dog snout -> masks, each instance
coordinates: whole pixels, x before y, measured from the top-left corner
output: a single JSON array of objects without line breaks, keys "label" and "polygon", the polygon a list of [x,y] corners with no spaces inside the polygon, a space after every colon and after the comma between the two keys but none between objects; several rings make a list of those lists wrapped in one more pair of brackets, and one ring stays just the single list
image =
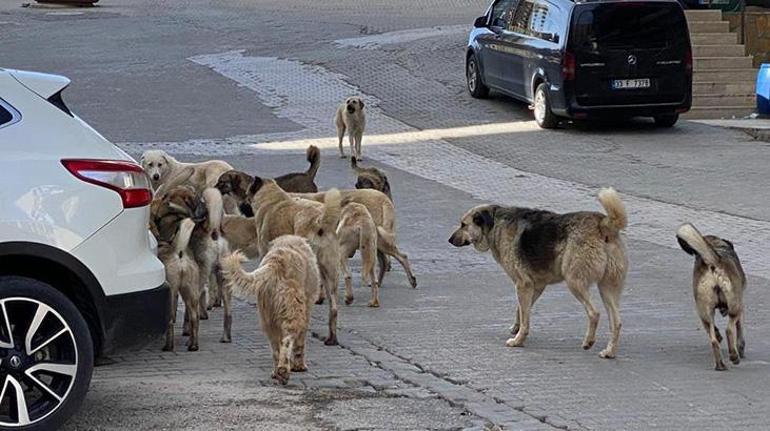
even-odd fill
[{"label": "dog snout", "polygon": [[348,103],[346,108],[348,113],[352,113],[351,114],[355,112],[355,107],[352,103]]},{"label": "dog snout", "polygon": [[448,241],[449,241],[449,243],[456,247],[461,247],[469,245],[469,242],[463,238],[461,233],[459,231],[455,231],[450,237]]},{"label": "dog snout", "polygon": [[153,181],[158,181],[160,179],[160,175],[158,173],[154,173],[152,176]]}]

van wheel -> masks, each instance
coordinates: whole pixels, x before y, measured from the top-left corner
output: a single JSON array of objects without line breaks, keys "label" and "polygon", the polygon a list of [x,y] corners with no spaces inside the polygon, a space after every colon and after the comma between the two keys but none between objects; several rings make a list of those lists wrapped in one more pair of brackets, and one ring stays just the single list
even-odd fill
[{"label": "van wheel", "polygon": [[542,128],[547,129],[552,129],[558,127],[558,118],[551,110],[550,97],[547,90],[547,85],[544,83],[540,83],[536,88],[534,100],[534,115],[536,123]]},{"label": "van wheel", "polygon": [[1,276],[0,281],[0,374],[0,430],[50,430],[59,428],[78,408],[85,397],[91,378],[93,366],[93,345],[88,326],[79,311],[68,298],[48,284],[28,278],[12,276]]},{"label": "van wheel", "polygon": [[654,119],[656,126],[664,128],[669,128],[674,126],[678,122],[679,115],[675,113],[676,114],[671,114],[655,116]]},{"label": "van wheel", "polygon": [[480,69],[478,65],[478,61],[475,54],[471,54],[468,58],[466,65],[466,79],[469,92],[472,97],[481,99],[486,98],[489,94],[489,89],[482,81]]}]

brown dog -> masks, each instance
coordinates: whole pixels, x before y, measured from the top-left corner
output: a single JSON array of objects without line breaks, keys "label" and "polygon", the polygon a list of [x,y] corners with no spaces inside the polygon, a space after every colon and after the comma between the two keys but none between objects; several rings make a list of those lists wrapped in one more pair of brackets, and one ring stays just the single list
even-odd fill
[{"label": "brown dog", "polygon": [[718,309],[723,316],[728,315],[728,325],[726,331],[728,350],[731,362],[739,364],[741,358],[745,357],[745,344],[743,326],[743,295],[746,285],[746,278],[739,259],[731,242],[712,235],[703,236],[693,225],[688,223],[681,226],[677,232],[678,242],[684,251],[695,256],[693,275],[693,289],[697,312],[710,339],[715,362],[715,369],[719,371],[727,369],[722,359],[720,351],[721,336],[714,322],[715,309]]},{"label": "brown dog", "polygon": [[228,243],[230,250],[239,250],[249,259],[254,259],[259,256],[258,249],[258,245],[255,222],[253,218],[233,215],[225,215],[222,224],[222,233]]},{"label": "brown dog", "polygon": [[197,263],[193,259],[192,254],[188,247],[195,224],[191,219],[185,218],[178,225],[178,230],[170,243],[165,241],[159,242],[158,256],[165,266],[166,274],[166,279],[170,288],[170,317],[166,334],[166,340],[163,351],[174,351],[174,328],[176,321],[178,299],[181,294],[188,317],[188,329],[190,336],[187,345],[189,351],[197,351],[199,347],[198,338],[199,314],[199,272]]},{"label": "brown dog", "polygon": [[362,261],[362,285],[371,284],[371,299],[368,304],[369,307],[379,307],[379,298],[378,294],[379,288],[378,282],[374,275],[377,252],[377,231],[376,226],[369,212],[364,205],[356,203],[348,203],[342,210],[340,221],[337,227],[337,234],[340,245],[340,266],[344,274],[346,295],[344,300],[348,305],[353,302],[354,298],[352,286],[352,276],[347,261],[355,255],[356,250],[360,250]]},{"label": "brown dog", "polygon": [[604,358],[614,358],[617,352],[621,323],[618,307],[628,267],[624,242],[619,233],[627,224],[627,215],[623,204],[615,190],[608,188],[601,191],[598,197],[607,214],[592,212],[580,212],[561,214],[535,209],[482,205],[471,209],[462,217],[460,227],[451,235],[449,242],[458,248],[472,244],[479,252],[491,251],[493,256],[515,283],[519,303],[514,325],[510,328],[516,337],[507,340],[506,345],[510,347],[522,347],[529,332],[530,310],[547,285],[565,281],[570,291],[584,306],[589,321],[582,348],[588,349],[594,345],[599,316],[590,299],[590,285],[597,283],[602,299],[607,310],[612,334],[608,345],[599,355]]},{"label": "brown dog", "polygon": [[[384,193],[370,189],[344,190],[340,191],[343,207],[353,202],[365,205],[377,227],[378,236],[377,240],[379,265],[379,272],[378,283],[381,287],[387,266],[384,256],[391,256],[398,260],[406,272],[410,285],[415,289],[417,281],[412,271],[407,255],[401,252],[397,245],[396,234],[396,222],[395,209],[392,201]],[[302,194],[294,193],[293,196],[324,202],[326,195],[325,191],[320,193]]]},{"label": "brown dog", "polygon": [[305,339],[309,324],[314,299],[317,294],[319,281],[318,264],[311,248],[305,239],[291,235],[284,235],[272,241],[269,251],[265,254],[257,270],[248,274],[243,270],[240,263],[246,259],[239,251],[225,258],[222,263],[230,286],[239,296],[256,297],[262,327],[271,345],[274,368],[272,377],[285,385],[289,379],[290,371],[303,372],[307,370],[305,359]]},{"label": "brown dog", "polygon": [[357,180],[355,186],[356,189],[372,189],[377,190],[385,194],[392,202],[391,188],[387,177],[384,172],[375,167],[359,167],[355,158],[351,158],[351,167],[357,176]]}]

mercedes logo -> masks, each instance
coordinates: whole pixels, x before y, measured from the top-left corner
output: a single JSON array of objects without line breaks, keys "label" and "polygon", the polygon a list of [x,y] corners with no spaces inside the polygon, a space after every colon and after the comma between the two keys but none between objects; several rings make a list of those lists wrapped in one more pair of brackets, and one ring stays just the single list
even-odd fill
[{"label": "mercedes logo", "polygon": [[10,366],[13,368],[19,368],[21,365],[21,359],[17,356],[12,356],[9,361]]},{"label": "mercedes logo", "polygon": [[633,65],[635,65],[637,62],[637,57],[634,55],[629,55],[627,59],[628,64]]}]

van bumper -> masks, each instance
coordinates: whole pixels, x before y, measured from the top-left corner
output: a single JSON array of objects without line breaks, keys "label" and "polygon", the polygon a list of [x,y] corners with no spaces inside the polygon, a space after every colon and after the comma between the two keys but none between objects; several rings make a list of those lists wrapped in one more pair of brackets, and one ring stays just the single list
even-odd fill
[{"label": "van bumper", "polygon": [[165,284],[153,289],[105,297],[106,306],[103,312],[104,341],[101,354],[106,355],[118,353],[127,350],[139,349],[159,340],[165,333],[169,319],[170,310],[169,305],[169,287]]},{"label": "van bumper", "polygon": [[689,111],[691,107],[690,101],[677,103],[667,104],[624,105],[594,106],[587,107],[572,103],[565,109],[560,112],[554,111],[555,114],[569,118],[576,119],[626,118],[635,117],[652,117],[660,115],[682,114]]}]

